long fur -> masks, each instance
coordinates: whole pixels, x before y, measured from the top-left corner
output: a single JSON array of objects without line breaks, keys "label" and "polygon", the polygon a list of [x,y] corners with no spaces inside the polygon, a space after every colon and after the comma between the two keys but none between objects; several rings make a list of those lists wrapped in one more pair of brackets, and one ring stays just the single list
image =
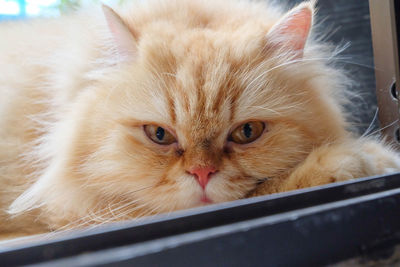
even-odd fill
[{"label": "long fur", "polygon": [[[341,106],[346,100],[344,92],[348,81],[343,73],[333,65],[335,55],[330,47],[308,37],[302,58],[285,48],[269,48],[265,36],[284,14],[277,6],[261,2],[210,0],[153,0],[134,3],[115,10],[137,39],[137,59],[130,61],[120,61],[115,43],[100,9],[95,8],[52,20],[39,20],[22,23],[4,23],[0,25],[0,36],[7,36],[0,43],[0,182],[2,186],[0,198],[0,231],[5,234],[28,234],[128,219],[203,205],[200,199],[204,192],[187,169],[196,164],[214,163],[219,169],[206,187],[207,197],[215,203],[353,178],[399,170],[400,162],[394,152],[375,141],[364,139],[354,141]],[[245,145],[227,144],[227,135],[236,125],[251,120],[266,121],[267,131],[255,142]],[[179,140],[179,154],[176,146],[161,147],[148,139],[142,129],[145,124],[160,125],[174,132]],[[342,161],[345,154],[347,160],[345,165]]]}]

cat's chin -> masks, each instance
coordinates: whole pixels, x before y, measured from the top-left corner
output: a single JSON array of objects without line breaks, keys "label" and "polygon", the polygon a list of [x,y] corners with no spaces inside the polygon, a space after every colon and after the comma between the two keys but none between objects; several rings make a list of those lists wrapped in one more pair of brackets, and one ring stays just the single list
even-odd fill
[{"label": "cat's chin", "polygon": [[201,196],[200,201],[202,205],[206,205],[214,203],[210,198],[209,200],[209,198],[205,193]]}]

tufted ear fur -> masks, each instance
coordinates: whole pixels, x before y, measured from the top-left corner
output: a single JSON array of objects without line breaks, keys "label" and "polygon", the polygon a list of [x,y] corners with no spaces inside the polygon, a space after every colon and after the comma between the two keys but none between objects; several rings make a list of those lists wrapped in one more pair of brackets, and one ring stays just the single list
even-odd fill
[{"label": "tufted ear fur", "polygon": [[107,24],[116,46],[117,51],[120,57],[120,61],[128,61],[132,60],[136,57],[137,51],[137,46],[135,38],[135,33],[130,30],[120,17],[114,10],[107,6],[103,4],[102,8]]},{"label": "tufted ear fur", "polygon": [[269,31],[266,36],[268,44],[274,47],[284,47],[289,49],[297,53],[296,57],[302,57],[304,48],[309,35],[310,30],[312,26],[313,14],[314,7],[313,2],[304,2],[291,10],[272,27]]}]

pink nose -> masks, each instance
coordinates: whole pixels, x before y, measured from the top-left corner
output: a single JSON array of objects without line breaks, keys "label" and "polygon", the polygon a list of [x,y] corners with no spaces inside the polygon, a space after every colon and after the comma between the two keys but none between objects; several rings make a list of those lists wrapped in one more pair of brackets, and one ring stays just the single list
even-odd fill
[{"label": "pink nose", "polygon": [[190,174],[193,174],[202,188],[205,189],[206,186],[210,178],[211,174],[215,173],[216,171],[216,169],[215,168],[210,166],[211,167],[200,167],[194,168],[190,170],[189,171]]}]

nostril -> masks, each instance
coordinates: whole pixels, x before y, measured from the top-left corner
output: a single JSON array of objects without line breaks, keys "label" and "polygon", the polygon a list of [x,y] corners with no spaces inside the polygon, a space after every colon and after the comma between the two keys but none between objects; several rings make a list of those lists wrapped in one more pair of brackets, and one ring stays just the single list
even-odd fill
[{"label": "nostril", "polygon": [[197,174],[190,171],[185,171],[187,174],[195,176],[196,179],[198,179],[198,175]]},{"label": "nostril", "polygon": [[212,178],[211,177],[218,172],[218,170],[214,170],[214,171],[208,173],[208,178]]}]

